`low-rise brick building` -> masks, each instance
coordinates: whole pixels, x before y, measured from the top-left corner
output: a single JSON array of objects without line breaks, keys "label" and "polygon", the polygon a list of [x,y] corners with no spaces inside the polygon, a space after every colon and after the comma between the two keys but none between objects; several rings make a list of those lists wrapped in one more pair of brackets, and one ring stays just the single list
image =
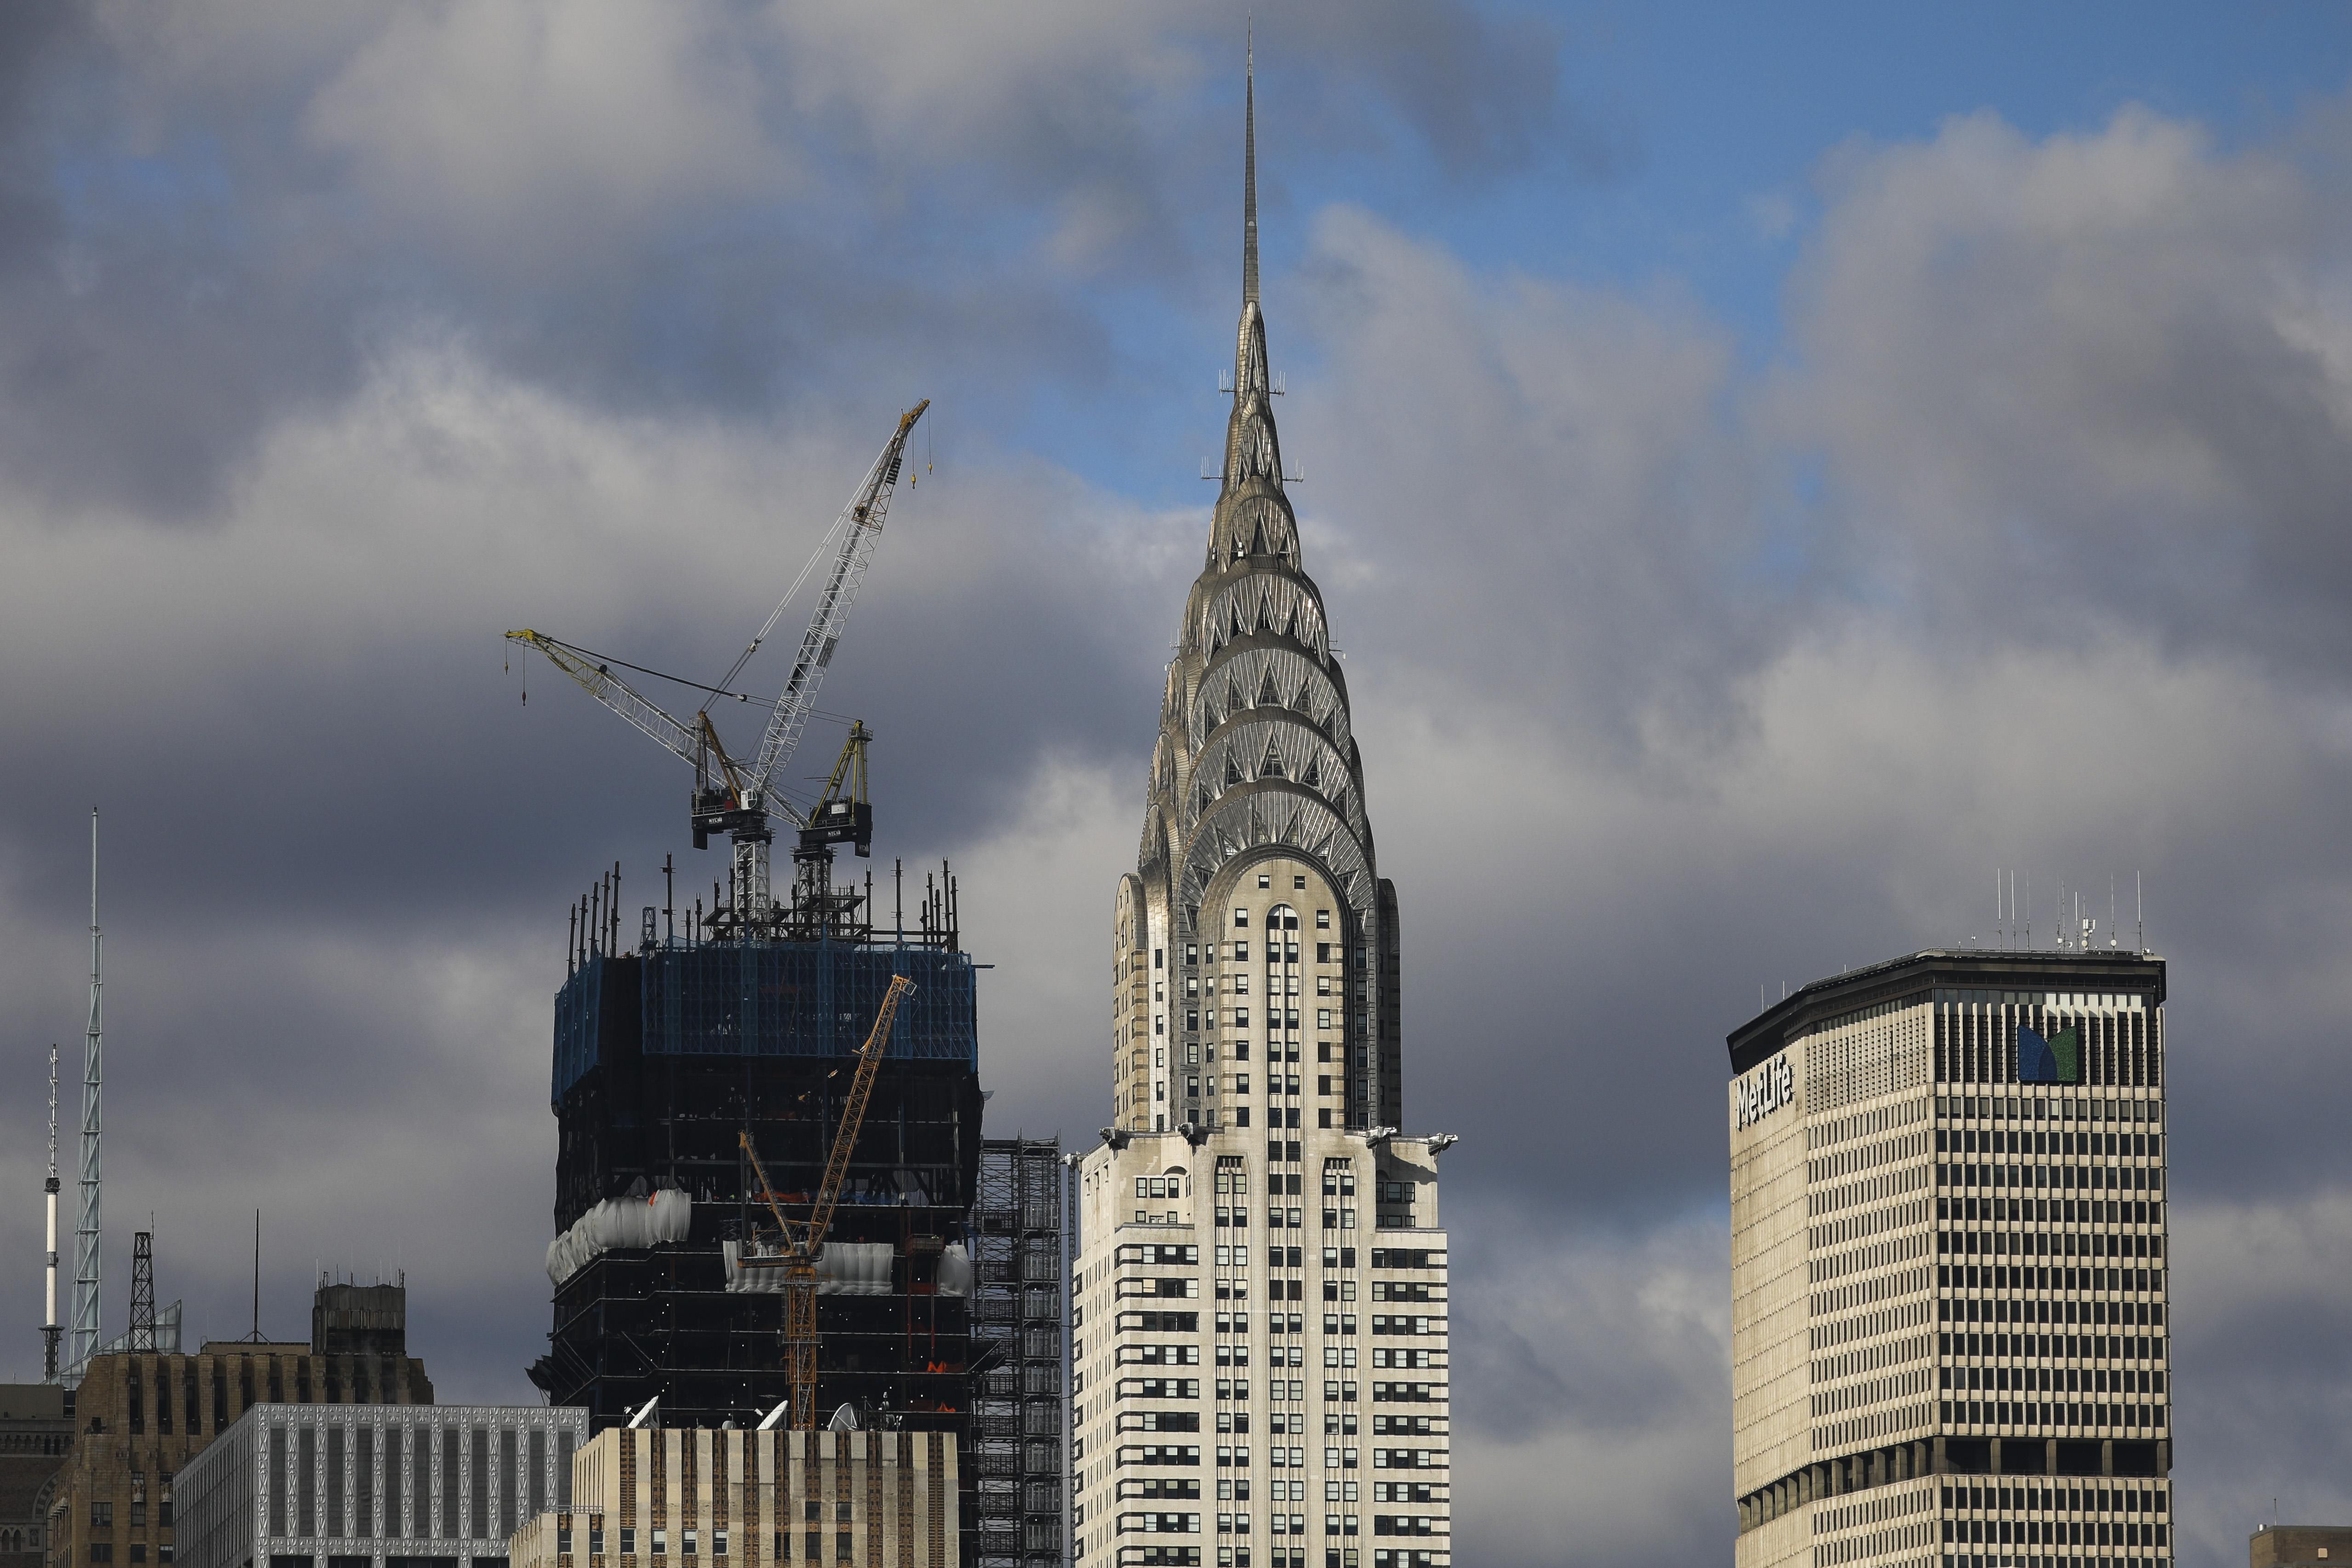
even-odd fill
[{"label": "low-rise brick building", "polygon": [[173,1476],[251,1407],[261,1405],[431,1405],[435,1396],[422,1362],[404,1354],[404,1291],[401,1286],[320,1285],[314,1304],[311,1343],[208,1342],[195,1354],[125,1351],[92,1357],[68,1406],[73,1442],[47,1500],[44,1568],[154,1568],[175,1561]]}]

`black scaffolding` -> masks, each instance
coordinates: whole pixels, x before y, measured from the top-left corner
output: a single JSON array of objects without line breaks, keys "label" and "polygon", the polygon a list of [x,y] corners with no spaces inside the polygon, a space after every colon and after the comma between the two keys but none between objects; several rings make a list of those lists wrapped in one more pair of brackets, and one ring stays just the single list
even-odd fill
[{"label": "black scaffolding", "polygon": [[972,1326],[976,1366],[971,1450],[978,1480],[976,1547],[970,1559],[982,1568],[1040,1568],[1066,1562],[1066,1528],[1065,1421],[1067,1361],[1064,1178],[1058,1140],[1017,1138],[982,1141],[972,1227],[978,1272]]}]

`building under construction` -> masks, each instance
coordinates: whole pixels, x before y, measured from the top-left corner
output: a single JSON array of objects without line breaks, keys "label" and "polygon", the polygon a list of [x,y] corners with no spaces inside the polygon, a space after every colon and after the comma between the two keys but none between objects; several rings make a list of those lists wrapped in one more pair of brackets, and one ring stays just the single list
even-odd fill
[{"label": "building under construction", "polygon": [[766,1274],[737,1266],[768,1205],[739,1142],[748,1131],[784,1209],[809,1203],[839,1124],[859,1047],[895,975],[917,986],[896,1014],[820,1266],[818,1409],[851,1406],[861,1424],[970,1433],[972,1266],[966,1239],[981,1153],[973,964],[959,944],[954,883],[942,867],[884,927],[868,919],[873,893],[804,875],[771,919],[741,923],[698,905],[680,916],[668,899],[624,922],[618,873],[605,878],[573,914],[570,974],[557,997],[551,1104],[560,1124],[551,1346],[530,1375],[557,1404],[583,1406],[602,1430],[656,1399],[665,1424],[713,1427],[758,1422],[789,1393],[781,1343],[784,1298]]}]

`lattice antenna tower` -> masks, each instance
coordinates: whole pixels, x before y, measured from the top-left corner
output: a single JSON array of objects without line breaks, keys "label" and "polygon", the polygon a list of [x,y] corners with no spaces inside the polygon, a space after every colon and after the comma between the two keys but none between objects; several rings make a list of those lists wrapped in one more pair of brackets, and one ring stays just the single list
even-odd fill
[{"label": "lattice antenna tower", "polygon": [[129,1339],[130,1350],[152,1352],[157,1350],[156,1322],[152,1242],[152,1229],[134,1232]]},{"label": "lattice antenna tower", "polygon": [[98,893],[99,813],[94,807],[91,815],[90,905],[90,999],[86,1047],[79,1182],[80,1209],[77,1235],[77,1268],[71,1325],[72,1336],[68,1377],[78,1380],[100,1343],[101,1147],[103,1057],[102,1010],[102,934],[99,919]]}]

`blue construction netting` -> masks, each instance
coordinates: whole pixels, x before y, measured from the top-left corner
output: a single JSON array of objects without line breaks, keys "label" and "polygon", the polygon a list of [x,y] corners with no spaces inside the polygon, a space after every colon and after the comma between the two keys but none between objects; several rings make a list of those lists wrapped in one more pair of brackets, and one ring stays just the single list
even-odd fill
[{"label": "blue construction netting", "polygon": [[726,944],[656,949],[623,959],[593,959],[570,977],[556,998],[551,1098],[558,1099],[596,1064],[610,1025],[602,1017],[607,967],[631,961],[641,965],[638,1028],[646,1055],[833,1056],[852,1053],[866,1038],[893,974],[906,974],[918,985],[896,1015],[887,1057],[977,1062],[975,972],[969,954],[926,947],[826,942]]}]

